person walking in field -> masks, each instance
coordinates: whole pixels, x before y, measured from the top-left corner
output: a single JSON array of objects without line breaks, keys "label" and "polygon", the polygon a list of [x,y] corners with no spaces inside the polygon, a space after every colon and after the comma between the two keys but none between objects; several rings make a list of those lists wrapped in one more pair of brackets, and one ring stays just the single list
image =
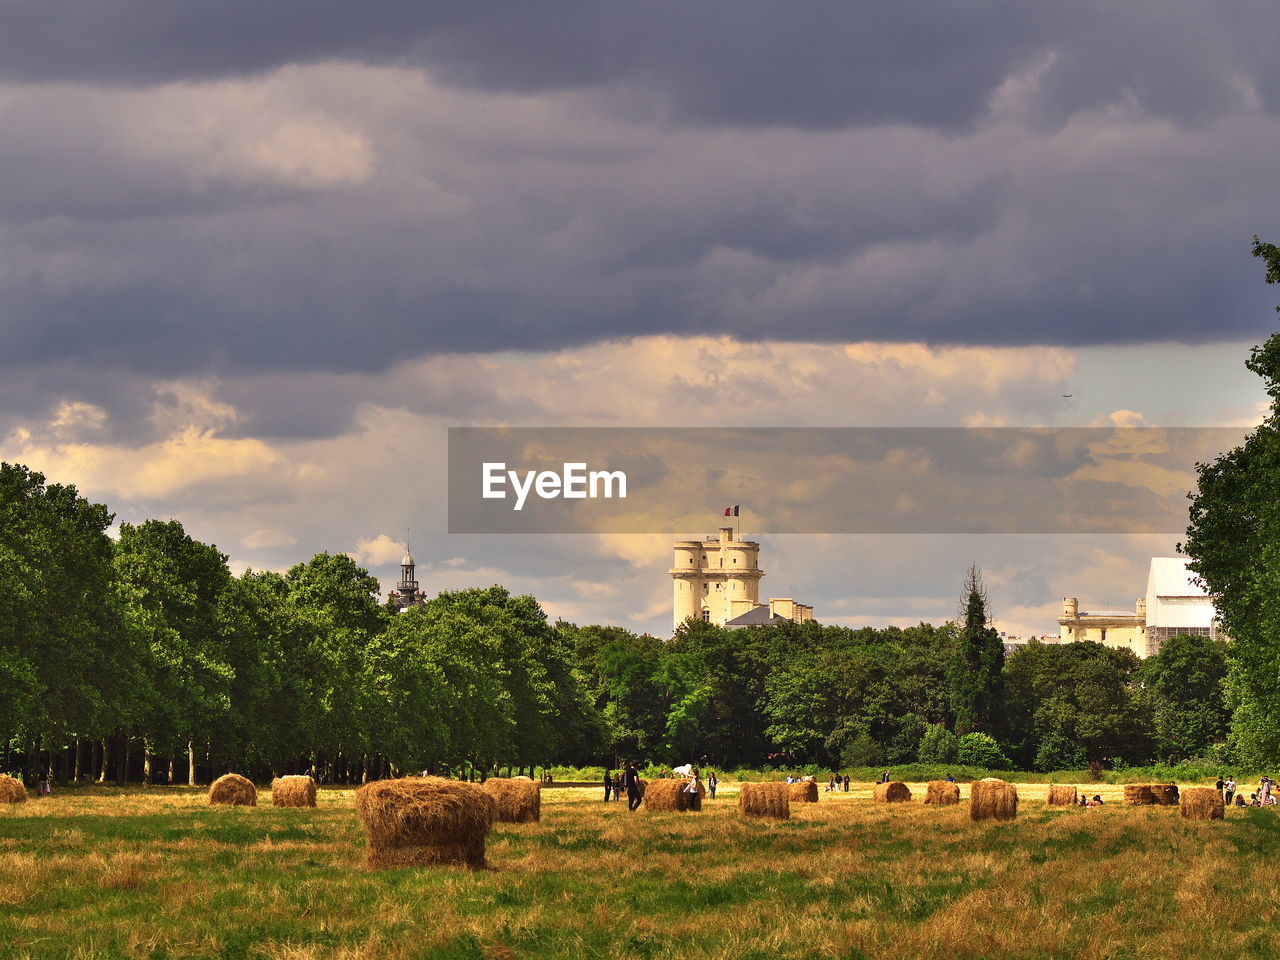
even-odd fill
[{"label": "person walking in field", "polygon": [[715,799],[716,788],[717,788],[719,782],[714,772],[710,770],[706,785],[710,799]]},{"label": "person walking in field", "polygon": [[606,770],[603,776],[604,800],[606,803],[610,801],[613,782],[612,771]]},{"label": "person walking in field", "polygon": [[624,779],[628,800],[628,807],[630,811],[636,810],[643,801],[639,791],[639,779],[638,770],[633,762],[627,767]]},{"label": "person walking in field", "polygon": [[1237,786],[1233,776],[1228,775],[1223,787],[1224,805],[1231,805]]},{"label": "person walking in field", "polygon": [[885,770],[883,774],[881,782],[886,783],[890,782],[890,778],[891,770]]},{"label": "person walking in field", "polygon": [[846,773],[843,778],[843,788],[844,792],[848,792],[850,788],[850,776]]},{"label": "person walking in field", "polygon": [[699,788],[699,780],[696,772],[692,779],[688,781],[684,789],[690,796],[690,809],[694,811],[701,811],[701,794]]}]

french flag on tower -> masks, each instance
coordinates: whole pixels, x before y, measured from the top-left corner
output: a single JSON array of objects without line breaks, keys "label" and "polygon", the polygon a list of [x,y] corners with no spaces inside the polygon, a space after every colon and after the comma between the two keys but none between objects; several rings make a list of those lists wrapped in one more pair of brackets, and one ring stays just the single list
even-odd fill
[{"label": "french flag on tower", "polygon": [[727,516],[738,517],[739,515],[739,505],[734,505],[734,506],[724,508],[724,516],[729,517]]}]

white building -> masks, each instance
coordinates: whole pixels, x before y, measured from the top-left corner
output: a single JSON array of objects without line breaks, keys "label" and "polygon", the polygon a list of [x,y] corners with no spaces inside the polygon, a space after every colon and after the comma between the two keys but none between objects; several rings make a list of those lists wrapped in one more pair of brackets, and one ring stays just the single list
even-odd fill
[{"label": "white building", "polygon": [[689,618],[700,619],[717,625],[740,626],[766,625],[788,621],[805,622],[813,619],[812,607],[789,598],[772,598],[763,604],[759,599],[759,581],[765,575],[759,566],[759,544],[754,541],[736,539],[734,527],[721,527],[718,535],[698,540],[678,540],[673,543],[674,554],[673,567],[669,570],[674,590],[674,626],[677,630]]},{"label": "white building", "polygon": [[1193,582],[1195,574],[1187,568],[1187,558],[1151,558],[1146,594],[1146,656],[1155,654],[1164,640],[1177,634],[1186,634],[1218,637],[1217,614],[1204,589]]}]

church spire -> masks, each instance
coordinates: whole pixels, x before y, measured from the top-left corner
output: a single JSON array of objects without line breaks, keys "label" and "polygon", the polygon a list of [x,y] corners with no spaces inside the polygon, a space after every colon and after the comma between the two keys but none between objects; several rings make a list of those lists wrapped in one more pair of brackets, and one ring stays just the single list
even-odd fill
[{"label": "church spire", "polygon": [[390,598],[400,611],[416,606],[422,606],[426,600],[419,588],[419,583],[415,576],[416,564],[409,543],[408,530],[406,530],[406,550],[401,562],[401,578],[395,590],[391,593]]}]

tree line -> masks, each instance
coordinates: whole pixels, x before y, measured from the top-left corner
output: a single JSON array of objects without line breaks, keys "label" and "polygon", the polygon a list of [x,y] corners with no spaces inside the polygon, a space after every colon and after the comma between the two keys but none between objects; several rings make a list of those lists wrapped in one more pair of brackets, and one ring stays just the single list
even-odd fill
[{"label": "tree line", "polygon": [[1,766],[10,769],[50,769],[57,778],[195,783],[232,767],[264,775],[309,770],[326,779],[347,781],[421,769],[460,773],[504,763],[522,768],[580,759],[597,752],[608,737],[582,683],[563,633],[549,623],[535,600],[495,587],[444,593],[399,616],[378,601],[379,583],[345,554],[320,553],[282,573],[250,570],[234,577],[217,547],[192,539],[177,520],[122,524],[116,541],[107,535],[112,513],[22,465],[0,464],[0,690]]},{"label": "tree line", "polygon": [[191,537],[177,520],[121,524],[117,540],[108,536],[112,513],[24,466],[0,464],[0,715],[1,765],[11,769],[49,769],[62,780],[197,782],[232,768],[262,776],[307,770],[327,780],[354,781],[420,769],[467,775],[496,768],[700,760],[722,767],[807,763],[835,768],[919,760],[1044,770],[1079,767],[1090,761],[1180,760],[1220,749],[1228,731],[1226,645],[1204,637],[1176,637],[1145,663],[1131,653],[1089,643],[1031,644],[1006,658],[975,569],[968,575],[957,620],[943,625],[857,629],[808,623],[730,630],[691,620],[668,640],[612,627],[549,623],[535,599],[494,587],[445,592],[402,614],[379,602],[377,581],[345,554],[321,553],[283,573],[250,570],[233,577],[220,550]]}]

